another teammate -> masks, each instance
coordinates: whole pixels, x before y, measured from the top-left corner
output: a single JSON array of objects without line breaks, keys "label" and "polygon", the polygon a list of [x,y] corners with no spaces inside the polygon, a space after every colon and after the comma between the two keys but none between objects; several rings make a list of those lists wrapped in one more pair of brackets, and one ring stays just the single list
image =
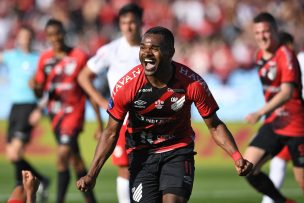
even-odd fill
[{"label": "another teammate", "polygon": [[[291,159],[288,148],[286,145],[275,157],[273,157],[270,163],[269,177],[274,184],[276,188],[280,189],[282,187],[285,177],[286,169],[288,161]],[[279,35],[279,41],[281,45],[284,45],[292,51],[294,51],[294,39],[292,35],[286,32],[280,32]],[[274,203],[274,201],[270,198],[268,196],[264,195],[262,201],[262,203]]]},{"label": "another teammate", "polygon": [[239,175],[247,175],[251,170],[252,164],[243,158],[239,152],[232,136],[226,126],[217,116],[218,106],[204,80],[189,68],[172,60],[175,51],[173,34],[168,29],[161,27],[155,27],[150,29],[145,33],[141,42],[139,56],[141,64],[135,67],[119,80],[112,92],[112,97],[109,103],[108,112],[110,116],[108,124],[98,143],[92,164],[88,174],[77,181],[77,187],[82,191],[86,191],[94,187],[96,179],[104,163],[113,151],[119,135],[120,128],[127,113],[129,112],[127,132],[126,136],[127,150],[129,154],[130,192],[132,202],[166,203],[171,202],[187,202],[191,195],[194,178],[194,132],[191,126],[191,103],[195,104],[208,127],[216,143],[234,158],[236,169]]},{"label": "another teammate", "polygon": [[[83,88],[102,108],[107,109],[108,102],[94,87],[92,83],[92,77],[94,77],[106,69],[107,69],[107,77],[109,84],[110,91],[112,91],[115,85],[119,80],[125,74],[136,65],[141,64],[138,58],[139,46],[141,39],[141,30],[143,10],[137,5],[133,3],[125,5],[121,8],[118,15],[119,17],[119,26],[123,36],[100,48],[97,52],[88,62],[86,68],[83,69],[79,75],[79,83]],[[118,142],[112,156],[113,163],[119,167],[117,181],[117,191],[118,201],[121,203],[126,203],[130,202],[129,191],[129,183],[128,160],[125,148],[125,139],[126,125],[123,125],[120,134]]]},{"label": "another teammate", "polygon": [[[65,44],[64,37],[65,31],[61,22],[52,18],[46,23],[45,31],[48,41],[52,48],[44,52],[40,58],[37,72],[35,76],[35,90],[37,95],[41,96],[43,92],[48,92],[48,111],[51,118],[51,124],[58,144],[57,153],[57,167],[58,175],[57,194],[56,203],[63,203],[70,179],[70,174],[69,167],[71,163],[78,178],[86,174],[85,164],[81,156],[78,141],[78,137],[83,128],[85,108],[86,95],[77,82],[77,77],[79,73],[85,65],[87,60],[87,55],[82,51],[76,48],[70,47]],[[92,191],[88,191],[84,193],[86,202],[91,203],[97,202],[96,201]]]},{"label": "another teammate", "polygon": [[287,145],[293,162],[295,178],[301,189],[304,191],[304,131],[304,108],[303,101],[301,97],[302,86],[301,81],[301,74],[298,62],[294,53],[289,50],[286,46],[280,46],[277,24],[273,16],[268,13],[261,13],[254,18],[254,35],[260,50],[257,55],[257,64],[259,67],[259,74],[263,86],[263,90],[266,103],[261,109],[248,115],[245,119],[250,123],[256,123],[262,116],[266,117],[264,123],[246,150],[244,157],[254,164],[254,173],[247,177],[248,182],[258,191],[269,196],[277,203],[290,203],[295,201],[289,200],[278,191],[267,175],[260,171],[261,166],[268,160],[280,152]]},{"label": "another teammate", "polygon": [[14,165],[15,171],[16,185],[22,185],[22,177],[21,170],[30,170],[41,182],[41,192],[39,197],[43,202],[46,198],[46,190],[49,184],[49,180],[38,171],[25,159],[24,154],[26,145],[29,143],[31,136],[32,129],[37,121],[30,122],[29,117],[37,105],[37,100],[32,90],[29,85],[29,82],[35,73],[38,61],[39,54],[32,49],[32,44],[34,37],[34,32],[29,26],[22,26],[18,32],[16,40],[16,48],[11,50],[5,51],[0,55],[0,61],[7,66],[10,80],[10,91],[12,103],[12,107],[10,113],[8,123],[8,132],[6,152],[8,158]]}]

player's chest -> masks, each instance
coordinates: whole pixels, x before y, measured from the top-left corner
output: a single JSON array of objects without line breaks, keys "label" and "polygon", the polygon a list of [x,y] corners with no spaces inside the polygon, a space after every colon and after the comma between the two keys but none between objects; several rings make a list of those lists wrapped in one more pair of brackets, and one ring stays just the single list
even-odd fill
[{"label": "player's chest", "polygon": [[79,70],[78,66],[78,62],[76,58],[70,57],[65,57],[62,59],[50,58],[46,60],[45,60],[43,69],[45,74],[49,77],[56,78],[64,78],[73,77],[78,74],[77,71]]},{"label": "player's chest", "polygon": [[138,91],[132,104],[132,107],[137,114],[158,115],[159,117],[164,116],[169,116],[177,113],[181,111],[185,106],[187,102],[184,88],[178,85],[174,85],[169,87],[160,88],[156,88],[150,85],[151,84],[146,84],[138,90]]},{"label": "player's chest", "polygon": [[277,63],[275,60],[271,60],[264,62],[260,62],[259,69],[259,75],[263,84],[275,84],[280,82],[281,72]]}]

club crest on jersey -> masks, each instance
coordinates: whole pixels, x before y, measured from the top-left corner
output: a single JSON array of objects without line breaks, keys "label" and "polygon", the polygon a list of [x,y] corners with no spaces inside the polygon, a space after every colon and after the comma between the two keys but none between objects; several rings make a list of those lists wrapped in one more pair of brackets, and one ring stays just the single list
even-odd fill
[{"label": "club crest on jersey", "polygon": [[273,81],[275,78],[277,73],[277,69],[276,64],[274,64],[270,66],[268,71],[267,76],[269,79]]},{"label": "club crest on jersey", "polygon": [[[178,111],[179,110],[184,106],[185,100],[185,96],[184,96],[179,99],[175,101],[176,102],[171,105],[171,109],[174,111]],[[171,100],[171,102],[173,98],[174,98],[178,99],[176,97],[172,97]]]},{"label": "club crest on jersey", "polygon": [[157,109],[162,109],[163,105],[164,105],[164,101],[160,100],[157,100],[155,103],[156,110]]},{"label": "club crest on jersey", "polygon": [[112,109],[114,106],[114,102],[112,98],[110,98],[108,105],[108,109]]},{"label": "club crest on jersey", "polygon": [[67,75],[72,75],[74,72],[77,66],[76,62],[75,61],[71,61],[67,63],[64,68],[64,73]]}]

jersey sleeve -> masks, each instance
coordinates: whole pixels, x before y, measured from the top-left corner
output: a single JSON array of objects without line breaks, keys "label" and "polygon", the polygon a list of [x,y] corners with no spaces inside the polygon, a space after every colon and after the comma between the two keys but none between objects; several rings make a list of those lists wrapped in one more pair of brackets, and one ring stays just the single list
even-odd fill
[{"label": "jersey sleeve", "polygon": [[285,47],[283,47],[279,56],[278,57],[278,64],[277,64],[280,69],[282,73],[281,77],[281,81],[282,83],[286,82],[284,83],[290,82],[288,83],[293,83],[298,80],[297,79],[298,63],[296,58],[294,54],[289,50]]},{"label": "jersey sleeve", "polygon": [[108,46],[104,46],[99,49],[98,50],[96,54],[88,60],[87,65],[90,70],[94,73],[97,74],[101,73],[104,69],[108,68],[110,63],[109,62],[110,58],[109,55],[110,51]]},{"label": "jersey sleeve", "polygon": [[123,89],[119,90],[121,91],[116,92],[116,94],[112,94],[111,98],[110,98],[107,111],[111,117],[112,117],[116,120],[121,121],[123,121],[128,111],[128,106],[129,104],[127,96],[124,93]]},{"label": "jersey sleeve", "polygon": [[198,111],[203,118],[207,118],[219,109],[218,105],[208,87],[206,83],[202,78],[200,81],[196,81],[191,84],[188,88],[189,88],[188,91],[190,99],[193,101],[198,110]]}]

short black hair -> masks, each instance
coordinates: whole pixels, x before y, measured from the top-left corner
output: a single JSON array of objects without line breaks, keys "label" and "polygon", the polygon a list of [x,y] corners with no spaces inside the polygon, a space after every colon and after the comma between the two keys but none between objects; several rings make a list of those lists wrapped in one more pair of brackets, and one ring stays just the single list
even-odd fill
[{"label": "short black hair", "polygon": [[266,12],[261,12],[263,13],[258,14],[253,20],[254,23],[258,23],[265,22],[269,23],[275,30],[279,30],[278,29],[277,23],[275,19],[270,13]]},{"label": "short black hair", "polygon": [[168,29],[164,27],[158,26],[154,27],[153,27],[149,29],[144,33],[147,34],[155,34],[162,35],[164,37],[164,41],[165,41],[167,46],[169,47],[167,48],[174,48],[174,37],[172,32]]},{"label": "short black hair", "polygon": [[119,10],[118,16],[119,18],[124,15],[128,13],[133,13],[138,19],[142,20],[143,14],[143,9],[138,5],[134,3],[130,3],[125,5]]},{"label": "short black hair", "polygon": [[295,43],[294,42],[294,38],[290,33],[282,31],[282,32],[279,33],[279,41],[281,45],[285,45],[290,43],[291,44]]},{"label": "short black hair", "polygon": [[50,26],[57,26],[64,34],[65,30],[62,22],[56,19],[52,18],[48,20],[46,24],[45,29]]}]

